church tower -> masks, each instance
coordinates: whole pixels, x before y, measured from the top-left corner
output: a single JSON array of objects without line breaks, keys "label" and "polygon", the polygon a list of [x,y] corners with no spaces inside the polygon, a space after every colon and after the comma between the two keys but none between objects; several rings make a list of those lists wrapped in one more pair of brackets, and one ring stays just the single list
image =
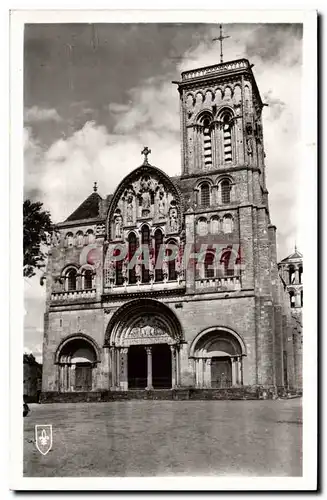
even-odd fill
[{"label": "church tower", "polygon": [[258,167],[262,172],[261,185],[265,190],[264,174],[263,169],[264,161],[262,125],[261,113],[263,105],[249,61],[243,59],[195,70],[183,72],[179,87],[181,100],[182,144],[182,172],[184,176],[204,174],[225,170],[235,167],[245,166]]},{"label": "church tower", "polygon": [[[217,297],[215,308],[226,316],[227,311],[242,310],[242,321],[248,322],[246,328],[254,358],[255,373],[245,375],[252,384],[283,385],[282,330],[280,315],[276,245],[276,227],[271,225],[266,187],[262,119],[263,103],[252,70],[253,65],[245,58],[183,72],[178,87],[180,98],[182,152],[182,174],[179,182],[184,195],[186,208],[185,217],[186,242],[198,250],[202,244],[217,244],[221,249],[218,261],[224,264],[216,269],[210,269],[210,264],[218,260],[207,251],[203,266],[187,267],[186,272],[186,285],[187,293]],[[226,265],[224,254],[228,256]]]}]

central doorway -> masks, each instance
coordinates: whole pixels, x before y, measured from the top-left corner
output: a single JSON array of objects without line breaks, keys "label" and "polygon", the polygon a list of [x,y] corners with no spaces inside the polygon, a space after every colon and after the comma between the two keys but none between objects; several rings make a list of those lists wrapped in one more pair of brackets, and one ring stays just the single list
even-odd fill
[{"label": "central doorway", "polygon": [[147,356],[145,348],[143,345],[138,346],[130,346],[128,352],[128,389],[145,389],[147,385]]},{"label": "central doorway", "polygon": [[153,389],[172,389],[172,373],[171,352],[169,344],[157,344],[152,346],[152,373]]}]

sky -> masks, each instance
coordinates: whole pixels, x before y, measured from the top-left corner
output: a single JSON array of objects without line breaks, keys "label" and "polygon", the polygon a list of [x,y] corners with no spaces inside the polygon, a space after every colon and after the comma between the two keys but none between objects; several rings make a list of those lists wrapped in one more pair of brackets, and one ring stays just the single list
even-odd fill
[{"label": "sky", "polygon": [[[24,198],[44,202],[44,208],[50,211],[54,223],[65,220],[92,191],[93,182],[97,181],[99,194],[103,196],[113,192],[123,177],[142,163],[141,150],[145,144],[151,148],[150,162],[170,175],[179,175],[181,171],[180,143],[179,100],[177,88],[171,81],[179,80],[181,71],[218,63],[220,58],[220,46],[211,40],[220,34],[218,24],[144,24],[34,24],[25,26],[24,40]],[[224,43],[224,61],[246,57],[254,65],[253,70],[262,99],[268,106],[263,108],[263,126],[271,220],[277,227],[278,258],[282,259],[294,251],[295,241],[300,251],[299,228],[299,200],[295,189],[301,157],[300,145],[301,114],[302,42],[302,24],[224,24],[224,33],[230,36]],[[24,333],[25,351],[34,353],[38,361],[42,361],[43,316],[45,304],[45,289],[39,285],[39,276],[25,280],[25,324]]]}]

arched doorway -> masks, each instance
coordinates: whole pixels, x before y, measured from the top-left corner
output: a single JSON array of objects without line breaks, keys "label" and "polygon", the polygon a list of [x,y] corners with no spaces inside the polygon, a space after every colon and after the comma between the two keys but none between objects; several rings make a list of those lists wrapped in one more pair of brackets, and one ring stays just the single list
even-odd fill
[{"label": "arched doorway", "polygon": [[226,328],[212,328],[200,333],[193,342],[190,351],[190,355],[195,359],[196,386],[200,388],[228,388],[234,386],[238,386],[243,384],[243,356],[246,355],[244,341],[233,331]]},{"label": "arched doorway", "polygon": [[180,324],[172,310],[165,305],[157,301],[149,299],[139,299],[131,302],[121,307],[114,315],[107,328],[105,346],[110,348],[111,379],[111,389],[121,390],[134,389],[156,389],[175,388],[179,383],[179,345],[182,340],[182,333]]},{"label": "arched doorway", "polygon": [[97,361],[97,353],[92,341],[82,336],[77,336],[65,340],[58,348],[56,356],[56,362],[58,366],[58,386],[59,392],[85,392],[92,391],[94,387],[93,378],[94,380],[94,371]]}]

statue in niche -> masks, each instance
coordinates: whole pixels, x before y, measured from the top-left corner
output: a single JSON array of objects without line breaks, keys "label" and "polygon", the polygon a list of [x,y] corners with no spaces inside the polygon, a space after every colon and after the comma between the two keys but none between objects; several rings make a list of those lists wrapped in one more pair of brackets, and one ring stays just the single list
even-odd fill
[{"label": "statue in niche", "polygon": [[164,280],[167,280],[168,278],[169,273],[168,262],[166,258],[163,258],[162,265],[162,269]]},{"label": "statue in niche", "polygon": [[122,236],[122,216],[119,214],[115,216],[115,238],[121,238]]},{"label": "statue in niche", "polygon": [[169,219],[169,223],[170,231],[173,232],[177,232],[178,230],[178,224],[177,213],[177,209],[175,208],[171,208],[170,210]]},{"label": "statue in niche", "polygon": [[151,199],[150,192],[148,191],[144,191],[141,196],[142,202],[142,209],[147,210],[151,209],[150,208],[151,203]]},{"label": "statue in niche", "polygon": [[129,193],[127,197],[127,208],[126,213],[127,211],[126,218],[128,223],[134,222],[133,221],[133,197],[132,193]]},{"label": "statue in niche", "polygon": [[253,151],[252,148],[252,141],[249,137],[247,140],[247,152],[249,156],[252,156]]},{"label": "statue in niche", "polygon": [[151,201],[151,193],[153,193],[153,189],[152,182],[149,176],[145,176],[141,179],[140,184],[140,191],[139,195],[142,209],[142,216],[148,216],[150,213]]},{"label": "statue in niche", "polygon": [[166,213],[165,195],[163,191],[160,191],[159,194],[158,209],[158,213],[160,218],[164,218]]},{"label": "statue in niche", "polygon": [[125,258],[122,263],[122,276],[125,282],[127,280],[128,274],[128,260]]},{"label": "statue in niche", "polygon": [[149,255],[149,270],[150,280],[153,280],[155,272],[155,255],[154,248],[150,248]]}]

